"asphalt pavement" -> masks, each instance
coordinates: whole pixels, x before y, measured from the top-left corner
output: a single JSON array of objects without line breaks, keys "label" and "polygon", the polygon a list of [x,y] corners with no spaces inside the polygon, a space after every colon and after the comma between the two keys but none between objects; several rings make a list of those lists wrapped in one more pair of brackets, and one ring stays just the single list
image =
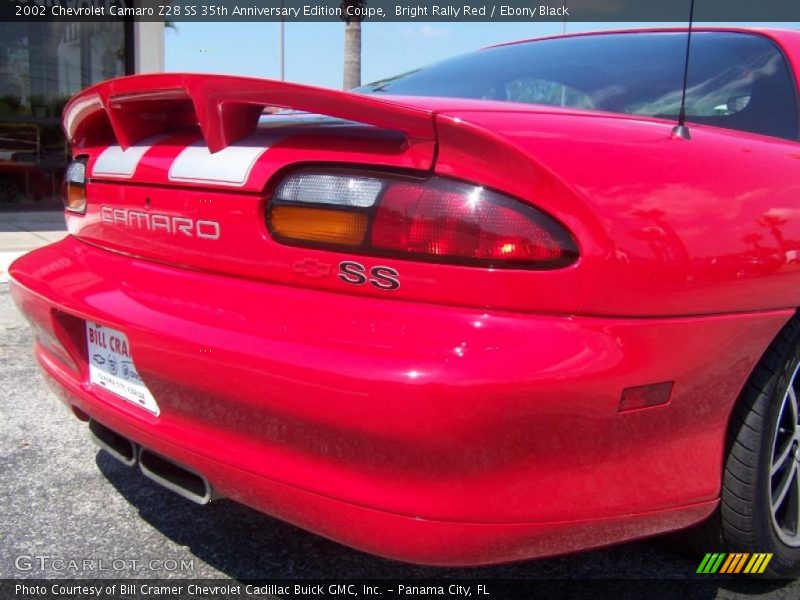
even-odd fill
[{"label": "asphalt pavement", "polygon": [[569,556],[487,568],[445,569],[408,565],[363,554],[226,500],[200,507],[164,489],[101,452],[91,442],[85,425],[76,419],[48,390],[34,363],[31,331],[11,300],[7,283],[0,282],[0,541],[0,578],[105,577],[261,579],[266,578],[400,579],[435,578],[572,580],[651,579],[655,590],[661,581],[696,578],[698,598],[800,598],[800,583],[778,582],[756,588],[742,579],[704,579],[694,573],[701,557],[685,557],[672,552],[659,538]]},{"label": "asphalt pavement", "polygon": [[0,282],[7,281],[7,269],[11,262],[21,255],[42,245],[56,241],[66,235],[64,216],[62,210],[14,211],[6,210],[0,211]]}]

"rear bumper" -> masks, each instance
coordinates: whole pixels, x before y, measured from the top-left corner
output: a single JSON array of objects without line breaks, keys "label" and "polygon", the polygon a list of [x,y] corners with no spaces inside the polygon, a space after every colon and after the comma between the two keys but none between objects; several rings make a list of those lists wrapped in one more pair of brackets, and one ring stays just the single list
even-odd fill
[{"label": "rear bumper", "polygon": [[[764,348],[792,313],[788,312],[680,319],[604,319],[497,313],[316,292],[187,271],[120,256],[69,238],[23,257],[11,266],[12,295],[38,331],[37,358],[63,399],[115,431],[204,475],[220,493],[300,526],[376,554],[428,564],[484,564],[573,551],[687,526],[706,517],[714,509],[719,490],[724,433],[732,403]],[[89,384],[81,319],[89,319],[127,332],[136,366],[162,409],[157,418]],[[623,388],[674,380],[673,396],[666,406],[619,413],[619,399]],[[67,349],[69,360],[52,351],[52,335]]]}]

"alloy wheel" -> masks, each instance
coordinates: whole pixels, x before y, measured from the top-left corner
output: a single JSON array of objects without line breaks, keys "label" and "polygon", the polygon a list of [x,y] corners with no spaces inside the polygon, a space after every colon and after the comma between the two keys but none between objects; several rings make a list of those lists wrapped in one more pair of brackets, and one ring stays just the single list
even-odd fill
[{"label": "alloy wheel", "polygon": [[779,411],[778,419],[772,445],[769,482],[771,518],[776,533],[782,542],[791,547],[800,547],[800,417],[798,409],[798,373],[800,369],[800,364],[793,372],[788,388],[783,398]]}]

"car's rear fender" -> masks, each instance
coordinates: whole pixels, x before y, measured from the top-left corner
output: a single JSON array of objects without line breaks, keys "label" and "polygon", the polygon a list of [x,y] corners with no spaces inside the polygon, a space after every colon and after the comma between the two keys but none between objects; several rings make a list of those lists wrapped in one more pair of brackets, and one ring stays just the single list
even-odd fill
[{"label": "car's rear fender", "polygon": [[580,288],[574,312],[579,314],[649,316],[718,314],[792,308],[800,305],[800,214],[796,207],[800,186],[796,177],[800,146],[795,142],[690,123],[693,138],[689,141],[672,136],[673,123],[664,120],[613,115],[537,112],[461,111],[436,115],[439,144],[436,172],[487,184],[529,201],[567,225],[580,244]]}]

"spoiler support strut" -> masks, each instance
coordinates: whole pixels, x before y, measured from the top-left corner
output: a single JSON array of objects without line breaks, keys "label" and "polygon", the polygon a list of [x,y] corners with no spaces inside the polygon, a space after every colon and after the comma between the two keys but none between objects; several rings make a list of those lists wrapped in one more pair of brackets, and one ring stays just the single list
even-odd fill
[{"label": "spoiler support strut", "polygon": [[137,75],[110,80],[88,88],[72,99],[65,108],[63,121],[67,138],[78,149],[97,144],[117,142],[124,150],[147,137],[198,124],[210,152],[218,152],[254,132],[265,107],[276,107],[324,115],[370,125],[403,133],[410,142],[435,142],[434,112],[377,97],[305,85],[253,78],[218,75],[180,74],[169,73]]}]

